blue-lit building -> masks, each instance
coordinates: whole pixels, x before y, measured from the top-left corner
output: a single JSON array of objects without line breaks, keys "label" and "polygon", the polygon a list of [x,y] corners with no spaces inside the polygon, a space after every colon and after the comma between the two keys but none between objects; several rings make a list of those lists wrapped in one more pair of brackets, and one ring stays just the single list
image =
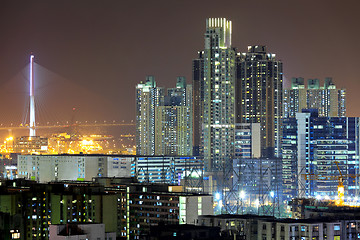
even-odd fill
[{"label": "blue-lit building", "polygon": [[[317,110],[310,109],[296,114],[296,118],[288,118],[283,120],[282,158],[283,162],[283,174],[284,196],[288,198],[297,197],[308,197],[308,196],[321,198],[336,199],[337,195],[338,179],[341,175],[344,175],[345,199],[359,196],[359,182],[355,176],[359,173],[359,118],[355,117],[318,117]],[[340,173],[336,164],[337,162],[341,173]]]}]

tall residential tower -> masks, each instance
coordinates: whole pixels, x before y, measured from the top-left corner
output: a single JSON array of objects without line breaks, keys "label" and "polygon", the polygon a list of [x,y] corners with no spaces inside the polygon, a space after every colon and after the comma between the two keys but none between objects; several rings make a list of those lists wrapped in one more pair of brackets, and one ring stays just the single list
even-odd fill
[{"label": "tall residential tower", "polygon": [[155,107],[159,106],[161,97],[164,91],[163,88],[156,87],[156,82],[154,76],[146,76],[146,82],[138,84],[136,88],[136,153],[139,155],[155,155]]},{"label": "tall residential tower", "polygon": [[234,152],[235,104],[235,51],[231,45],[232,23],[224,18],[210,18],[206,20],[205,46],[203,58],[203,66],[204,74],[203,79],[204,99],[202,124],[203,142],[203,151],[206,171],[221,172],[225,173],[231,170]]},{"label": "tall residential tower", "polygon": [[192,85],[187,85],[185,77],[177,77],[176,88],[171,88],[167,89],[167,96],[163,96],[160,106],[156,106],[155,123],[155,155],[168,155],[172,156],[176,155],[183,156],[192,156],[193,151],[192,118]]},{"label": "tall residential tower", "polygon": [[150,155],[191,156],[193,148],[192,141],[192,85],[187,85],[185,77],[178,77],[176,87],[167,89],[167,95],[165,95],[164,88],[156,87],[155,77],[151,76],[147,76],[146,83],[139,83],[136,88],[136,142],[137,146],[136,153],[139,155]]},{"label": "tall residential tower", "polygon": [[282,107],[282,92],[283,88],[282,75],[282,62],[276,59],[275,54],[268,53],[265,46],[248,46],[248,53],[238,53],[236,58],[237,68],[237,75],[236,110],[237,114],[236,119],[236,123],[260,123],[260,132],[262,153],[262,157],[278,157],[280,154]]}]

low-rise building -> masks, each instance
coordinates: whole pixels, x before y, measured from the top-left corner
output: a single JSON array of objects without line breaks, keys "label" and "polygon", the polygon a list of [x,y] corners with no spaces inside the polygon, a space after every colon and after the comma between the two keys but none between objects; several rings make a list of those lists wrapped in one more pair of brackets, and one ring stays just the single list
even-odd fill
[{"label": "low-rise building", "polygon": [[126,223],[121,234],[128,237],[128,239],[137,239],[138,236],[142,236],[148,234],[151,226],[155,226],[160,223],[173,224],[194,224],[200,215],[209,215],[213,214],[213,198],[211,195],[190,193],[182,192],[184,187],[164,184],[128,183],[130,182],[125,183],[119,179],[102,178],[95,180],[103,183],[108,190],[117,188],[122,186],[126,186],[126,207],[126,211],[118,217],[122,218]]},{"label": "low-rise building", "polygon": [[203,162],[201,158],[197,157],[175,156],[149,156],[127,155],[80,154],[62,154],[60,155],[19,155],[17,163],[18,169],[18,177],[36,181],[43,183],[53,181],[90,181],[94,178],[99,177],[136,177],[139,182],[150,183],[157,183],[183,185],[188,186],[187,190],[198,191],[202,191]]},{"label": "low-rise building", "polygon": [[22,136],[15,139],[13,148],[15,153],[28,154],[35,153],[39,154],[40,153],[46,153],[48,149],[48,138],[37,136],[30,137],[28,136]]},{"label": "low-rise building", "polygon": [[[43,183],[21,179],[13,180],[5,180],[0,182],[0,212],[5,213],[5,217],[13,222],[20,217],[20,224],[6,225],[5,231],[12,231],[21,239],[49,239],[49,225],[54,224],[77,224],[96,223],[105,225],[105,232],[116,232],[116,237],[122,239],[135,239],[148,234],[150,227],[162,222],[174,224],[181,224],[194,223],[199,215],[212,214],[212,207],[213,203],[211,195],[197,194],[182,192],[183,187],[175,185],[138,183],[136,179],[124,178],[96,178],[93,182],[75,181],[70,181]],[[7,232],[7,237],[11,234]]]},{"label": "low-rise building", "polygon": [[130,168],[133,157],[117,155],[88,155],[84,154],[70,155],[63,154],[65,155],[18,155],[18,177],[36,181],[41,183],[53,181],[64,181],[68,180],[77,181],[77,180],[84,181],[90,181],[95,177],[130,177]]},{"label": "low-rise building", "polygon": [[223,233],[232,235],[234,239],[277,239],[281,240],[300,239],[310,239],[319,240],[332,239],[336,240],[345,239],[357,239],[359,238],[358,234],[360,229],[360,218],[353,218],[335,217],[333,218],[327,217],[308,219],[278,219],[268,216],[246,215],[217,215],[215,216],[200,216],[197,225],[203,226],[220,227]]},{"label": "low-rise building", "polygon": [[118,218],[121,208],[118,207],[118,203],[125,199],[125,189],[120,189],[116,192],[105,191],[104,187],[97,183],[85,182],[69,182],[42,184],[22,179],[2,181],[0,188],[0,212],[10,213],[10,219],[16,219],[16,216],[20,216],[21,224],[17,229],[20,235],[20,239],[48,239],[49,233],[49,224],[55,224],[78,223],[101,223],[105,224],[105,232],[117,232],[121,227],[121,222]]}]

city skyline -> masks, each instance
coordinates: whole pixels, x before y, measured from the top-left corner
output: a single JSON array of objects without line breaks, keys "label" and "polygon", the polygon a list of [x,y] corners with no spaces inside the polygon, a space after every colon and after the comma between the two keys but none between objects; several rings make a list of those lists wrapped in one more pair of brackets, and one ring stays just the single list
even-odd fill
[{"label": "city skyline", "polygon": [[[96,98],[100,100],[93,103],[93,108],[86,106],[86,101],[78,103],[79,99],[73,93],[74,99],[66,109],[72,109],[72,102],[84,111],[79,113],[78,118],[90,118],[100,109],[104,119],[112,119],[129,121],[135,119],[135,85],[149,75],[154,75],[158,80],[160,86],[170,87],[177,76],[186,76],[190,85],[192,60],[196,58],[197,51],[203,49],[204,31],[204,22],[207,17],[225,17],[233,21],[233,45],[241,52],[245,52],[248,45],[267,45],[269,51],[284,63],[284,81],[287,88],[292,77],[319,78],[332,77],[339,88],[347,88],[347,102],[348,116],[360,116],[360,111],[356,107],[357,98],[356,89],[360,89],[360,83],[356,82],[357,75],[356,70],[359,61],[356,57],[360,49],[356,42],[359,34],[356,30],[358,17],[356,13],[360,5],[351,0],[347,5],[332,1],[304,1],[297,3],[258,1],[243,3],[227,0],[217,7],[212,7],[215,1],[199,1],[190,4],[190,1],[170,3],[164,1],[129,3],[84,1],[53,3],[42,1],[34,1],[22,4],[5,1],[0,4],[0,27],[4,37],[0,42],[0,50],[3,56],[0,60],[0,84],[3,96],[5,86],[18,75],[28,62],[28,57],[32,51],[35,55],[35,62],[87,91],[85,97],[96,93]],[[25,107],[14,105],[20,101],[16,99],[7,104],[2,104],[1,110],[4,112],[16,107],[21,110]],[[52,106],[60,105],[55,100]]]}]

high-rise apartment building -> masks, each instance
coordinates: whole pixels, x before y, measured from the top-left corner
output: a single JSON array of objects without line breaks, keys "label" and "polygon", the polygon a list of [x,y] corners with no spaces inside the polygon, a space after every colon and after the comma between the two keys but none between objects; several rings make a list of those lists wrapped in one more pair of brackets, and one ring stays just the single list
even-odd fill
[{"label": "high-rise apartment building", "polygon": [[303,108],[304,109],[318,109],[318,113],[320,117],[346,117],[346,89],[338,89],[334,83],[333,84],[332,78],[325,78],[324,85],[323,87],[320,87],[320,83],[319,79],[308,79],[307,83],[307,87],[305,89],[304,78],[292,78],[291,83],[291,89],[284,89],[284,117],[295,117],[297,113],[301,112]]},{"label": "high-rise apartment building", "polygon": [[260,123],[261,142],[262,152],[262,157],[268,157],[279,156],[280,152],[280,145],[282,110],[282,99],[283,79],[282,62],[276,59],[275,54],[268,53],[265,46],[248,46],[248,53],[238,53],[236,59],[237,67],[236,82],[237,86],[236,95],[236,123]]},{"label": "high-rise apartment building", "polygon": [[[239,159],[243,160],[268,157],[275,163],[275,157],[280,155],[280,145],[282,109],[282,63],[276,59],[274,54],[267,53],[265,46],[255,46],[249,47],[248,53],[237,53],[231,44],[231,22],[223,18],[209,18],[206,22],[205,45],[204,51],[200,52],[198,58],[193,61],[193,77],[194,95],[193,99],[194,131],[194,151],[204,156],[205,170],[209,176],[209,191],[220,193],[223,201],[227,203],[225,207],[230,212],[234,210],[230,205],[235,202],[238,194],[233,187],[244,184],[236,180]],[[251,126],[248,124],[258,124],[253,136],[241,135],[246,133],[239,128]]]},{"label": "high-rise apartment building", "polygon": [[172,155],[191,156],[193,151],[192,146],[192,102],[192,86],[186,84],[186,80],[185,77],[178,77],[177,79],[176,88],[170,88],[167,90],[168,94],[162,98],[161,106],[156,107],[155,122],[155,155]]},{"label": "high-rise apartment building", "polygon": [[224,18],[210,18],[206,20],[205,47],[203,57],[203,89],[204,93],[202,124],[203,152],[206,170],[215,172],[231,170],[234,153],[235,110],[235,51],[231,46],[232,23]]},{"label": "high-rise apartment building", "polygon": [[176,87],[167,89],[167,95],[164,94],[164,88],[156,87],[155,77],[149,76],[145,84],[138,84],[137,88],[137,110],[136,114],[137,118],[137,130],[136,134],[137,150],[138,155],[174,155],[188,156],[192,155],[192,85],[187,85],[185,77],[178,77]]},{"label": "high-rise apartment building", "polygon": [[146,83],[141,83],[136,86],[136,151],[138,155],[155,155],[155,108],[160,105],[160,100],[164,93],[162,88],[156,86],[155,76],[146,76]]}]

